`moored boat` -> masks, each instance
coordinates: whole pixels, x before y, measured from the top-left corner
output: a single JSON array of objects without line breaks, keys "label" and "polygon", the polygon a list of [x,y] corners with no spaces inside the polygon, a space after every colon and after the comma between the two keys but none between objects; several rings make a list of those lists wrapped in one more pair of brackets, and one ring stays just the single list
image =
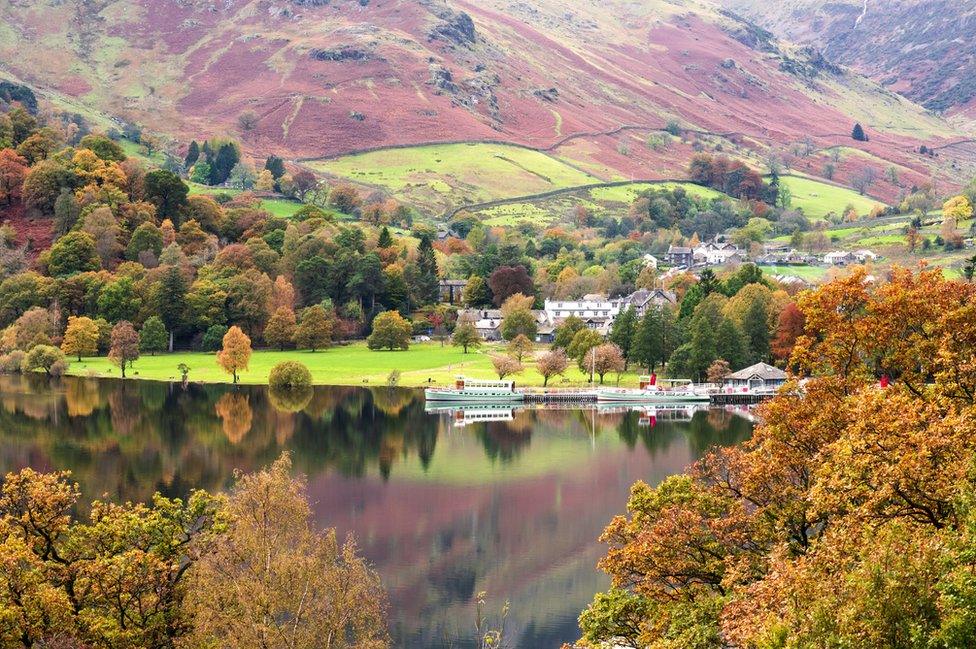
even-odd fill
[{"label": "moored boat", "polygon": [[427,401],[462,404],[463,403],[515,403],[524,401],[524,395],[520,392],[516,392],[514,381],[501,381],[474,379],[458,377],[454,388],[426,388],[425,397]]},{"label": "moored boat", "polygon": [[707,390],[697,388],[689,379],[673,379],[665,380],[666,386],[658,384],[656,375],[640,376],[640,385],[639,389],[617,388],[608,388],[599,390],[597,396],[598,402],[603,403],[677,404],[686,403],[707,402],[711,399]]}]

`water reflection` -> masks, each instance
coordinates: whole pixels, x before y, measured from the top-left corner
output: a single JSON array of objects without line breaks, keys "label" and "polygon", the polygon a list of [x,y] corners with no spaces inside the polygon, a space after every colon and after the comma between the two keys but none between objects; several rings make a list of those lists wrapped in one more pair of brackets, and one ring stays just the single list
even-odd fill
[{"label": "water reflection", "polygon": [[267,464],[286,449],[292,452],[296,469],[307,475],[317,517],[324,524],[355,533],[365,553],[375,563],[392,595],[393,631],[400,647],[469,647],[474,594],[486,589],[496,608],[505,597],[513,602],[509,623],[518,647],[555,647],[578,636],[574,619],[593,593],[606,585],[594,566],[601,549],[595,540],[610,517],[622,510],[630,484],[640,478],[654,483],[684,468],[712,446],[740,442],[752,430],[749,420],[725,411],[507,410],[495,412],[425,412],[421,392],[407,389],[317,388],[299,393],[272,393],[260,387],[205,386],[76,378],[50,382],[42,377],[0,376],[0,470],[5,472],[29,465],[42,470],[70,469],[87,495],[146,501],[155,491],[180,497],[194,488],[223,489],[232,481],[234,469],[251,470]]}]

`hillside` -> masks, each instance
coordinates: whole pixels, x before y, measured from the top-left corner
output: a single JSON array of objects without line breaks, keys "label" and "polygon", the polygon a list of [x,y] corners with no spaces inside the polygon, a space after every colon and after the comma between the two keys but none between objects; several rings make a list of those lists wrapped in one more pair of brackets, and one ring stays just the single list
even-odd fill
[{"label": "hillside", "polygon": [[[861,77],[831,65],[804,50],[780,44],[769,33],[701,1],[654,0],[650,2],[545,0],[534,2],[447,0],[230,0],[220,3],[135,0],[67,1],[0,4],[0,75],[31,84],[52,100],[77,110],[117,117],[170,137],[172,146],[182,147],[190,138],[222,133],[239,137],[254,156],[274,152],[293,158],[327,158],[389,146],[477,140],[502,141],[544,150],[598,180],[667,179],[681,172],[697,139],[710,138],[709,147],[752,158],[758,167],[769,152],[808,137],[815,150],[797,164],[802,172],[819,174],[826,161],[822,149],[852,143],[848,135],[854,120],[865,125],[872,139],[861,148],[878,159],[877,171],[892,163],[901,169],[902,187],[878,182],[870,193],[891,200],[912,184],[956,182],[954,172],[914,153],[918,146],[950,142],[960,137],[953,125]],[[642,145],[649,133],[672,121],[699,133],[664,151]],[[839,166],[836,179],[845,182],[856,171]],[[243,131],[239,117],[253,113],[253,124]]]},{"label": "hillside", "polygon": [[976,47],[970,37],[976,27],[976,5],[946,0],[886,0],[882,3],[859,0],[788,0],[772,3],[761,0],[722,0],[724,5],[747,16],[784,39],[818,47],[830,61],[853,67],[891,89],[932,110],[969,113],[976,98]]}]

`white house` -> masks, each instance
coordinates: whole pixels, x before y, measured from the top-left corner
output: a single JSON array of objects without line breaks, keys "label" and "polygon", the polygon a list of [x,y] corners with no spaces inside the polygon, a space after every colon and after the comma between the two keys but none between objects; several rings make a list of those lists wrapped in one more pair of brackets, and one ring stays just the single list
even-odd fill
[{"label": "white house", "polygon": [[825,264],[831,265],[842,266],[854,263],[856,259],[853,253],[844,251],[834,251],[824,255],[823,260]]},{"label": "white house", "polygon": [[710,242],[701,244],[693,250],[693,259],[696,264],[713,265],[721,265],[743,261],[745,254],[733,244],[729,242]]},{"label": "white house", "polygon": [[648,253],[643,256],[643,264],[644,268],[649,267],[656,270],[659,264],[659,260],[653,255]]},{"label": "white house", "polygon": [[567,318],[574,317],[582,319],[588,327],[597,331],[604,335],[608,334],[611,324],[620,310],[618,301],[610,300],[605,295],[589,294],[578,300],[545,300],[544,307],[544,312],[553,323],[560,323]]},{"label": "white house", "polygon": [[879,255],[870,250],[866,249],[862,249],[860,250],[854,251],[853,255],[855,259],[858,263],[865,263],[869,261],[874,261],[878,259]]}]

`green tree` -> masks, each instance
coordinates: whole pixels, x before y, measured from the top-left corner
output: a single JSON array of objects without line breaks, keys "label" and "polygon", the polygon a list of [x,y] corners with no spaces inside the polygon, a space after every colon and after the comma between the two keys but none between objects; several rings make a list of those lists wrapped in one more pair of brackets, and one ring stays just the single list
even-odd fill
[{"label": "green tree", "polygon": [[221,324],[214,324],[208,327],[201,340],[201,347],[204,351],[211,352],[219,351],[222,345],[222,341],[228,330],[228,326]]},{"label": "green tree", "polygon": [[430,236],[422,235],[418,247],[418,254],[417,267],[418,271],[417,278],[418,282],[415,290],[421,305],[435,304],[439,302],[440,296],[438,270],[435,254]]},{"label": "green tree", "polygon": [[184,168],[189,169],[196,164],[200,156],[200,148],[195,139],[190,143],[184,162]]},{"label": "green tree", "polygon": [[51,345],[36,345],[27,352],[23,360],[21,371],[27,373],[42,370],[49,376],[58,376],[64,373],[67,369],[67,362],[64,353],[58,348]]},{"label": "green tree", "polygon": [[560,325],[556,327],[553,345],[553,348],[567,349],[578,332],[586,328],[585,322],[580,318],[576,316],[568,316]]},{"label": "green tree", "polygon": [[296,346],[300,349],[309,349],[314,353],[317,349],[327,347],[331,342],[333,330],[333,324],[324,307],[320,305],[314,305],[304,310],[299,326],[295,329],[294,338]]},{"label": "green tree", "polygon": [[140,253],[146,251],[150,251],[158,261],[163,248],[163,238],[161,230],[154,224],[150,222],[143,222],[133,232],[126,250],[126,258],[132,261],[138,261]]},{"label": "green tree", "polygon": [[628,307],[618,314],[614,320],[608,338],[609,342],[615,344],[622,351],[625,362],[625,372],[629,363],[631,351],[635,334],[638,324],[636,312],[632,307]]},{"label": "green tree", "polygon": [[90,134],[83,137],[77,147],[91,150],[102,160],[113,162],[123,162],[127,157],[121,146],[116,142],[102,135]]},{"label": "green tree", "polygon": [[56,241],[51,247],[48,259],[48,270],[52,276],[61,276],[79,272],[94,271],[101,268],[101,262],[96,248],[94,236],[85,232],[75,231],[67,234]]},{"label": "green tree", "polygon": [[592,368],[584,366],[586,355],[590,350],[602,344],[603,340],[602,336],[597,332],[591,329],[585,328],[577,332],[567,349],[567,355],[576,361],[582,371],[590,372],[590,380],[593,381]]},{"label": "green tree", "polygon": [[728,362],[733,371],[740,369],[746,365],[749,358],[749,342],[742,331],[730,318],[724,317],[714,335],[716,359],[722,359]]},{"label": "green tree", "polygon": [[283,159],[275,155],[271,155],[267,157],[264,167],[264,169],[270,171],[276,182],[285,175],[286,171]]},{"label": "green tree", "polygon": [[469,321],[463,321],[456,326],[452,339],[452,344],[457,347],[462,347],[464,355],[468,353],[469,348],[479,348],[482,344],[482,339],[477,329],[473,323]]},{"label": "green tree", "polygon": [[375,350],[387,349],[391,351],[398,349],[403,350],[408,349],[412,328],[411,324],[396,311],[388,311],[378,314],[372,323],[372,332],[367,339],[368,349]]},{"label": "green tree", "polygon": [[530,309],[523,308],[519,308],[505,315],[502,321],[501,330],[502,337],[507,341],[511,341],[521,335],[531,340],[535,339],[538,329],[538,323],[535,316]]},{"label": "green tree", "polygon": [[392,237],[388,227],[384,226],[381,230],[377,242],[377,247],[383,249],[389,248],[394,245],[394,241]]},{"label": "green tree", "polygon": [[188,291],[186,281],[180,268],[174,265],[170,265],[165,268],[160,282],[155,288],[156,309],[169,333],[168,349],[172,353],[174,346],[175,333],[187,324],[188,303],[187,296]]},{"label": "green tree", "polygon": [[176,174],[165,170],[155,170],[146,174],[144,184],[145,199],[156,205],[158,219],[170,219],[175,227],[180,227],[183,211],[188,207],[188,187]]},{"label": "green tree", "polygon": [[765,304],[759,300],[754,300],[749,306],[743,322],[743,331],[747,340],[749,360],[754,363],[767,361],[770,354],[770,341],[769,314]]},{"label": "green tree", "polygon": [[141,329],[139,337],[139,349],[143,352],[148,352],[154,356],[156,352],[166,351],[168,344],[168,334],[162,319],[156,315],[148,317]]},{"label": "green tree", "polygon": [[136,319],[142,306],[142,299],[136,291],[132,277],[124,276],[105,286],[100,293],[97,300],[98,313],[110,322],[116,322]]}]

